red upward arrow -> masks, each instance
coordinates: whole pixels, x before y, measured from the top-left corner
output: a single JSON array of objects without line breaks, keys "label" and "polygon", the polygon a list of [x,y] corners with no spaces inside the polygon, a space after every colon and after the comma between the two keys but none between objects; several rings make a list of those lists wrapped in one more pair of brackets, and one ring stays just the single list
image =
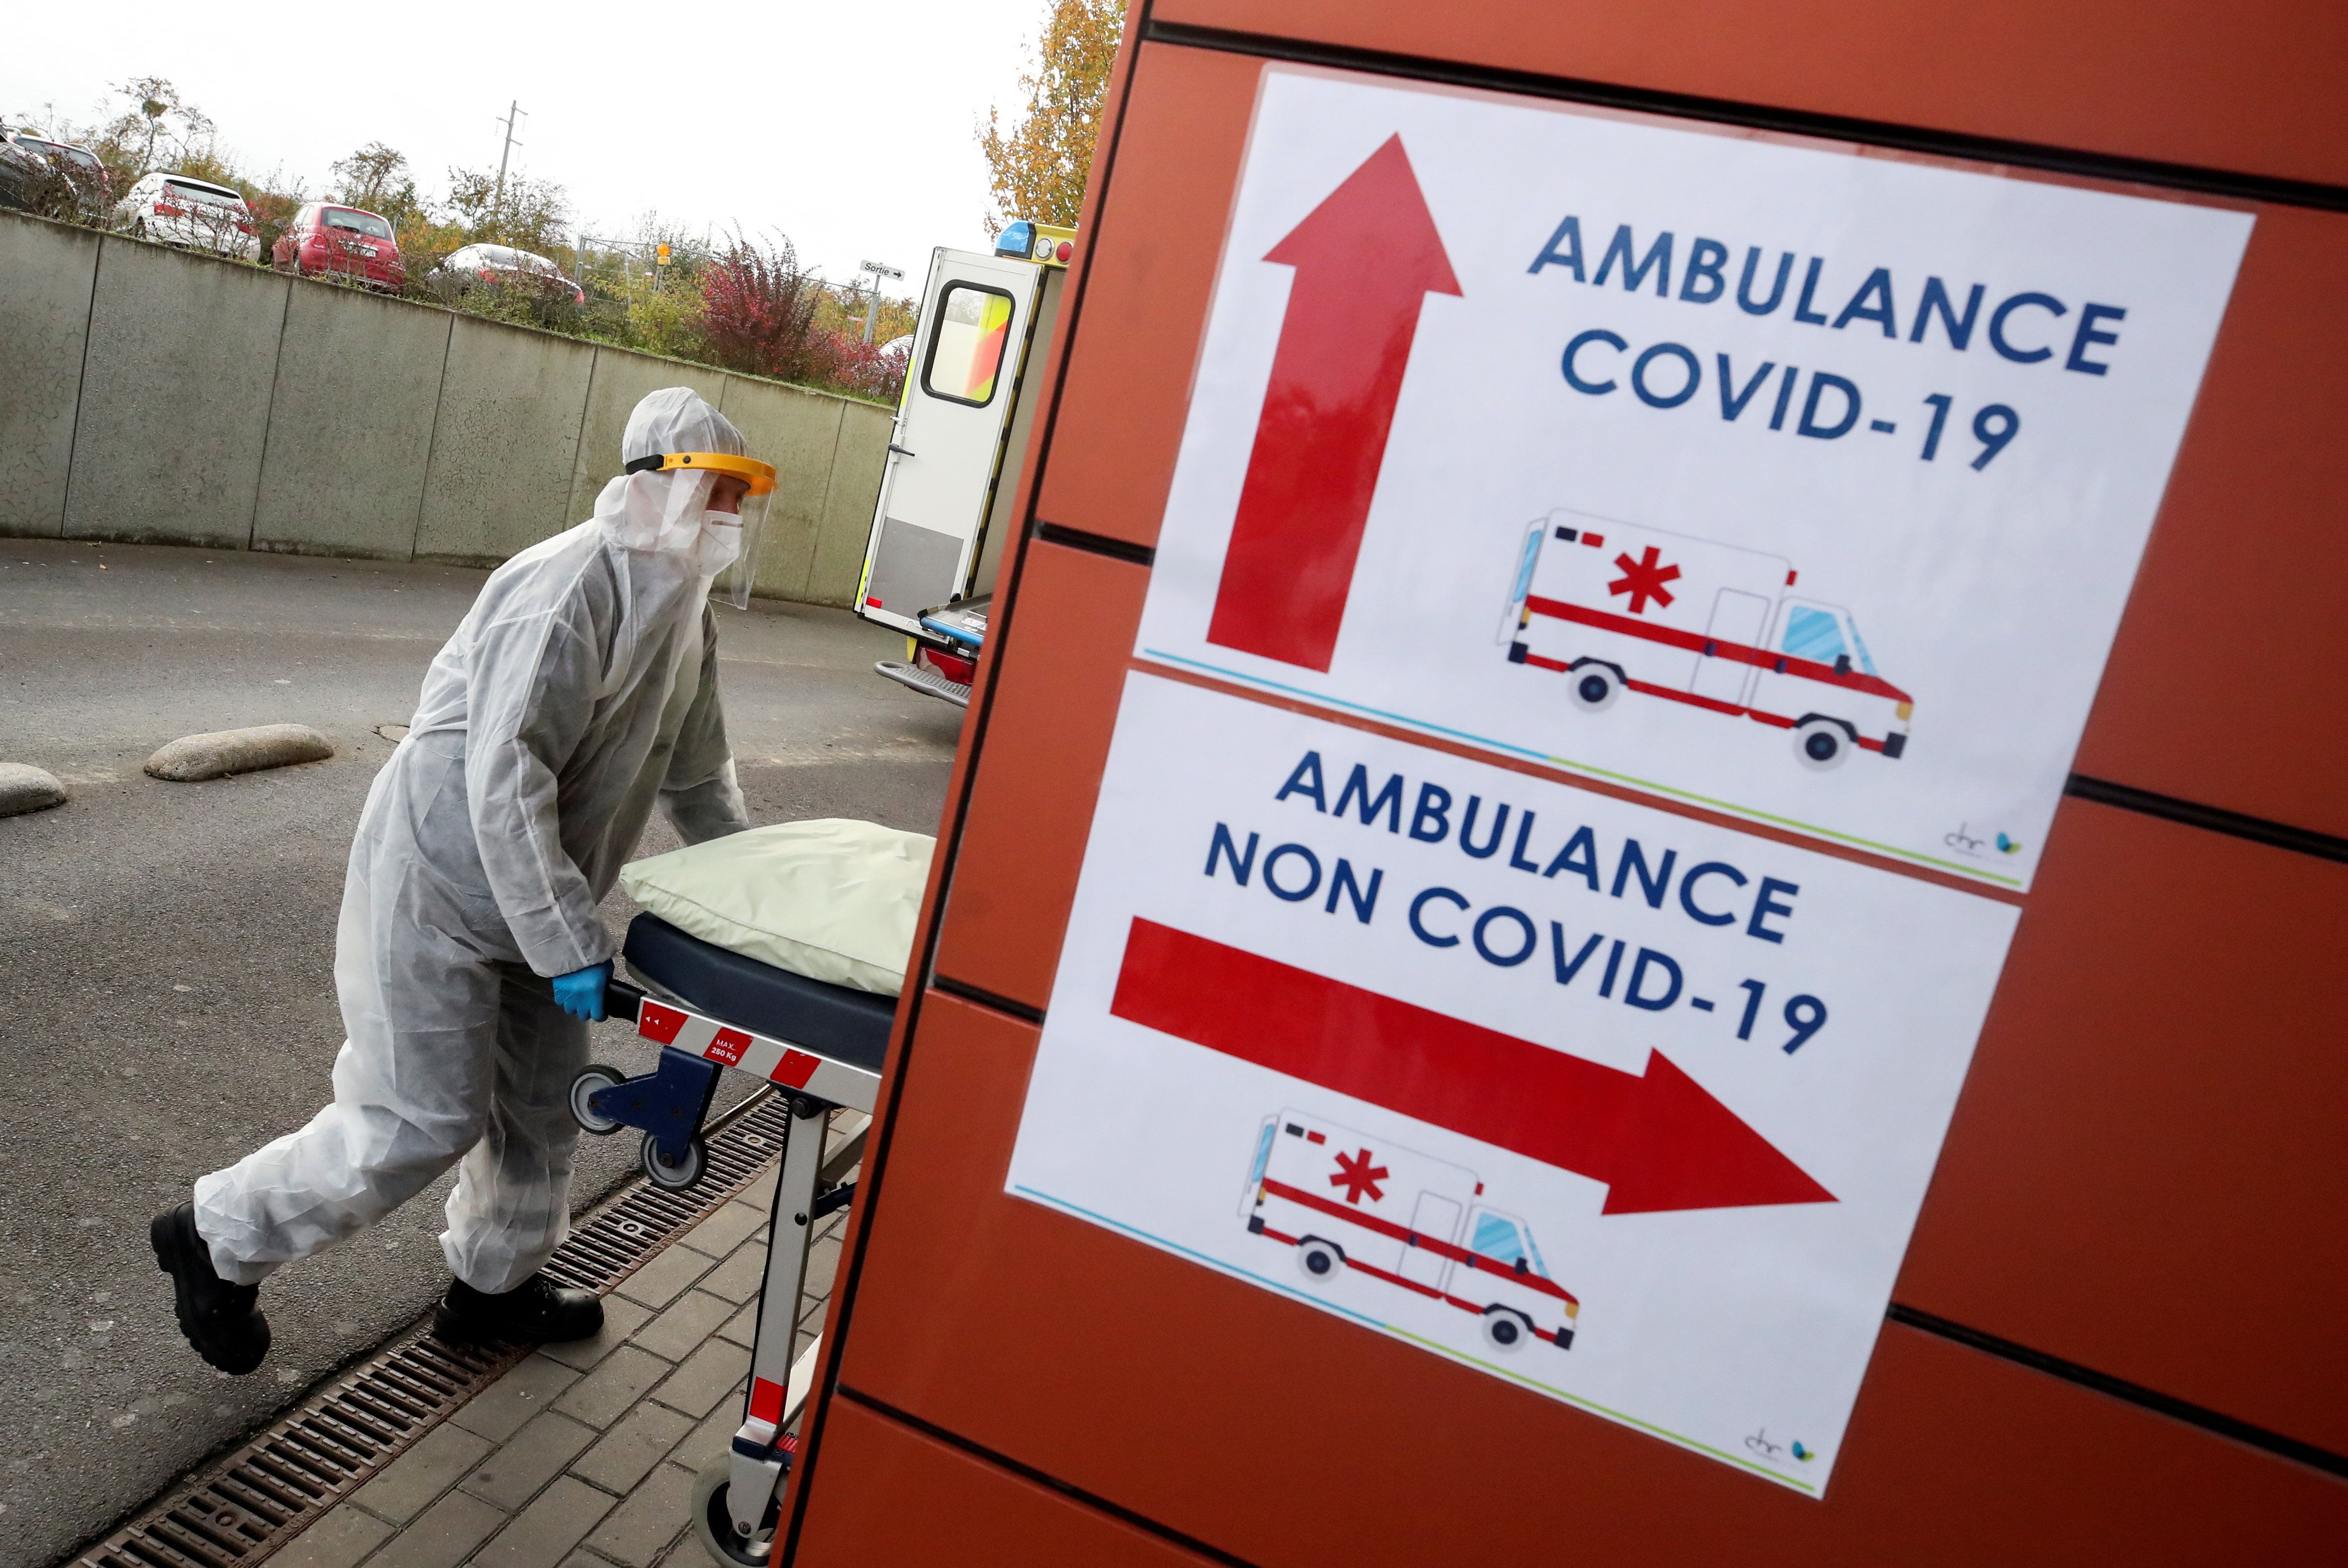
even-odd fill
[{"label": "red upward arrow", "polygon": [[1329,666],[1352,581],[1355,562],[1425,294],[1461,293],[1398,136],[1391,137],[1264,258],[1296,269],[1208,634],[1213,644],[1325,672]]},{"label": "red upward arrow", "polygon": [[1608,1184],[1605,1214],[1837,1201],[1827,1191],[1662,1055],[1651,1052],[1643,1077],[1630,1074],[1137,917],[1131,926],[1111,1010],[1117,1016]]}]

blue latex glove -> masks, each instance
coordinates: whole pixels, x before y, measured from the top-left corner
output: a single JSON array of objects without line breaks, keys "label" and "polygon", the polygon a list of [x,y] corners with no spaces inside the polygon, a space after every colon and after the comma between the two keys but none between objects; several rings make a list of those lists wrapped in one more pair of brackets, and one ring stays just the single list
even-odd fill
[{"label": "blue latex glove", "polygon": [[552,979],[551,984],[556,1002],[565,1012],[587,1021],[601,1021],[606,1016],[605,1001],[606,984],[613,972],[613,965],[607,961]]}]

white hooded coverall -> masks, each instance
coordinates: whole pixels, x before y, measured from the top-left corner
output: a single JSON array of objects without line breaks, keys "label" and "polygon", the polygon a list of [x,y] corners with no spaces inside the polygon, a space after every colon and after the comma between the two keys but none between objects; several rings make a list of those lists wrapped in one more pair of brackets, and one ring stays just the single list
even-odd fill
[{"label": "white hooded coverall", "polygon": [[[346,1037],[333,1068],[334,1101],[304,1127],[195,1184],[195,1222],[221,1279],[244,1284],[348,1236],[399,1205],[462,1159],[440,1243],[450,1270],[476,1290],[502,1294],[538,1271],[568,1233],[567,1184],[578,1130],[568,1108],[568,1084],[587,1061],[588,1026],[500,965],[555,977],[611,959],[615,946],[595,913],[659,797],[682,838],[695,843],[747,827],[720,711],[709,583],[738,547],[738,530],[705,521],[711,475],[674,470],[614,477],[587,521],[525,551],[499,568],[427,672],[411,730],[372,784],[349,857],[335,970]],[[677,387],[651,394],[634,409],[623,439],[623,459],[677,451],[744,452],[740,432],[694,392]]]}]

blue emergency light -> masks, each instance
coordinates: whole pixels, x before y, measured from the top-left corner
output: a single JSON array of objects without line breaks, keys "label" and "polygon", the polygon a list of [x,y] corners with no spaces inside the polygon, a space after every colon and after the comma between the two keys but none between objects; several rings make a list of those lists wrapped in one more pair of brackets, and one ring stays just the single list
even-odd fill
[{"label": "blue emergency light", "polygon": [[1034,225],[1030,221],[1019,220],[1010,223],[998,234],[994,253],[998,256],[1025,260],[1031,258],[1035,240]]}]

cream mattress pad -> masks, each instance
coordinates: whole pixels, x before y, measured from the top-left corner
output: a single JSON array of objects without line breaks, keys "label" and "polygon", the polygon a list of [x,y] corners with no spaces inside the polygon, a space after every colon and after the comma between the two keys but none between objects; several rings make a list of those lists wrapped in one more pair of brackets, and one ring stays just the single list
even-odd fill
[{"label": "cream mattress pad", "polygon": [[855,820],[827,819],[774,824],[629,863],[619,874],[623,887],[645,909],[697,938],[809,978],[891,996],[901,992],[935,840]]}]

